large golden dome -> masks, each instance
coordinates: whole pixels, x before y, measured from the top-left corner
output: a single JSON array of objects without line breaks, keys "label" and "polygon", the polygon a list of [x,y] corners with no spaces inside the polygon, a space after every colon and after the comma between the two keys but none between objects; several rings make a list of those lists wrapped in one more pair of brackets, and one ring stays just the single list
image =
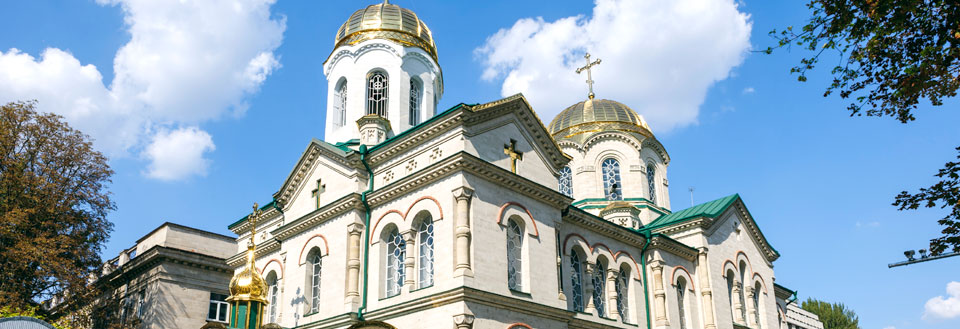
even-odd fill
[{"label": "large golden dome", "polygon": [[644,118],[625,105],[615,101],[603,99],[589,99],[568,107],[555,117],[548,127],[550,132],[556,139],[574,136],[585,133],[590,133],[608,130],[614,130],[637,133],[649,137],[654,137]]},{"label": "large golden dome", "polygon": [[429,53],[437,62],[437,50],[430,30],[424,22],[420,20],[414,12],[385,1],[384,3],[372,5],[354,12],[338,31],[334,48],[344,45],[351,45],[373,39],[387,39],[408,46],[418,47]]}]

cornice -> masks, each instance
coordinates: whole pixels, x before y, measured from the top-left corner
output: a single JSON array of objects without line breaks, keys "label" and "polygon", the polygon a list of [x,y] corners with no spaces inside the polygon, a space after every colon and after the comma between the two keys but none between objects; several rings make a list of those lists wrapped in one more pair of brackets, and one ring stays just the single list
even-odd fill
[{"label": "cornice", "polygon": [[634,246],[642,246],[644,242],[644,237],[626,228],[597,217],[585,212],[573,210],[573,211],[568,210],[562,217],[565,222],[569,222],[591,230],[604,236],[618,240]]},{"label": "cornice", "polygon": [[100,278],[112,281],[120,279],[127,279],[145,272],[159,264],[165,262],[175,263],[206,270],[224,273],[231,273],[231,269],[222,258],[207,255],[189,251],[156,245],[152,247],[142,254],[110,273]]},{"label": "cornice", "polygon": [[473,106],[469,106],[469,109],[476,114],[467,119],[467,123],[474,124],[482,122],[499,117],[506,113],[514,113],[517,117],[519,122],[523,124],[528,132],[529,132],[551,162],[554,164],[555,168],[560,168],[566,165],[572,159],[562,151],[556,141],[550,134],[530,105],[522,94],[517,94],[492,102]]},{"label": "cornice", "polygon": [[[280,250],[281,244],[277,239],[270,239],[270,240],[263,242],[259,245],[257,245],[254,254],[255,259],[279,250]],[[246,252],[242,252],[237,254],[226,259],[226,264],[232,268],[237,268],[244,264],[246,260]]]},{"label": "cornice", "polygon": [[319,143],[325,143],[317,140],[312,140],[310,144],[305,151],[277,194],[276,201],[283,206],[288,205],[300,184],[308,175],[315,162],[322,155],[326,158],[347,167],[355,169],[358,173],[362,172],[362,166],[355,152],[351,152],[346,154],[340,154],[326,147],[322,147]]},{"label": "cornice", "polygon": [[651,146],[661,157],[665,165],[668,165],[670,161],[670,157],[661,143],[654,137],[644,139],[641,143],[641,146]]},{"label": "cornice", "polygon": [[698,251],[675,240],[662,236],[656,236],[656,235],[651,238],[651,242],[650,246],[655,249],[662,250],[681,257],[689,261],[695,261],[698,255]]},{"label": "cornice", "polygon": [[733,203],[733,206],[743,218],[747,219],[745,225],[752,236],[754,241],[763,253],[768,264],[772,265],[772,262],[779,258],[779,254],[774,250],[760,230],[754,219],[746,209],[741,199]]},{"label": "cornice", "polygon": [[297,234],[322,223],[327,220],[351,210],[362,210],[362,205],[359,193],[351,193],[318,209],[285,224],[270,233],[277,239],[283,241]]},{"label": "cornice", "polygon": [[[272,221],[280,218],[282,214],[274,207],[270,207],[263,212],[262,216],[267,219],[262,222],[266,224],[257,225],[259,227],[268,227],[272,222]],[[237,240],[238,240],[246,236],[250,232],[250,228],[249,221],[244,220],[238,224],[230,229],[233,232],[238,235]]]},{"label": "cornice", "polygon": [[415,147],[422,145],[425,141],[429,140],[454,128],[464,121],[464,110],[462,107],[454,110],[449,114],[437,114],[445,116],[440,120],[433,122],[422,128],[419,128],[416,134],[406,134],[402,136],[396,141],[392,141],[389,147],[379,148],[375,150],[368,155],[368,163],[372,166],[376,166],[386,161]]}]

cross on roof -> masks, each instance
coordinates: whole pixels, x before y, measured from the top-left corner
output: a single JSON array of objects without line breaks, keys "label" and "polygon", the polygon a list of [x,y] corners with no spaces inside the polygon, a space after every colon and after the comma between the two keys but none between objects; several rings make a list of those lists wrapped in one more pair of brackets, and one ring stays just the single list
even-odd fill
[{"label": "cross on roof", "polygon": [[517,173],[516,165],[518,160],[522,160],[522,153],[517,151],[516,146],[516,140],[511,139],[509,145],[504,143],[504,153],[510,157],[511,165],[511,170],[513,173]]},{"label": "cross on roof", "polygon": [[316,182],[316,187],[312,192],[312,197],[316,199],[315,200],[316,206],[315,204],[316,209],[319,209],[321,205],[320,202],[320,196],[325,190],[325,184],[322,184],[322,179],[318,179]]},{"label": "cross on roof", "polygon": [[596,65],[598,65],[601,63],[601,59],[598,58],[595,62],[590,62],[591,55],[587,52],[584,57],[586,60],[587,64],[584,66],[576,69],[576,73],[580,74],[582,71],[587,70],[587,78],[586,82],[589,88],[589,93],[588,95],[589,99],[594,99],[595,95],[593,91],[593,84],[591,68]]}]

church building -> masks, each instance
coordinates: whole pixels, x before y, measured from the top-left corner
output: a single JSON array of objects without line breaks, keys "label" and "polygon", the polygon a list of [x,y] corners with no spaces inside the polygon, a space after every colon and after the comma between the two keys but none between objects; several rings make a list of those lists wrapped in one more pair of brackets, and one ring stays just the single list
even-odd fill
[{"label": "church building", "polygon": [[[226,261],[239,273],[263,277],[266,289],[256,311],[264,323],[286,328],[429,328],[482,329],[563,328],[787,329],[785,308],[791,303],[789,289],[778,288],[773,263],[780,257],[737,193],[675,212],[670,204],[668,172],[671,159],[642,116],[623,103],[595,96],[592,90],[545,125],[522,94],[482,104],[460,104],[448,109],[436,109],[445,89],[436,45],[428,25],[412,11],[386,2],[365,7],[351,14],[335,34],[335,47],[322,66],[328,82],[324,139],[309,141],[295,166],[266,205],[228,227],[237,235],[237,254]],[[588,76],[595,64],[587,54],[587,65],[577,72]]]}]

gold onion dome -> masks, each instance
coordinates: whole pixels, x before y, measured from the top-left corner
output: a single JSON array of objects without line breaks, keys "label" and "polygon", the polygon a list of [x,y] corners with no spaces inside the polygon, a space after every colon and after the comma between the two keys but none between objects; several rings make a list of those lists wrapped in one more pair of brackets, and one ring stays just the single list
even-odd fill
[{"label": "gold onion dome", "polygon": [[567,138],[581,134],[608,131],[620,131],[637,133],[647,137],[653,137],[652,132],[643,117],[625,105],[617,101],[602,99],[587,99],[565,109],[554,118],[549,126],[550,133],[556,138]]},{"label": "gold onion dome", "polygon": [[420,20],[414,12],[385,1],[384,3],[372,5],[354,12],[338,31],[334,48],[344,45],[351,45],[373,39],[384,39],[394,41],[406,46],[418,47],[430,54],[434,61],[438,61],[436,47],[430,30],[424,22]]},{"label": "gold onion dome", "polygon": [[246,267],[232,278],[229,285],[230,295],[227,301],[257,301],[263,303],[267,303],[266,295],[267,291],[267,286],[266,282],[257,271],[253,258],[254,248],[251,244],[247,252],[248,261]]}]

